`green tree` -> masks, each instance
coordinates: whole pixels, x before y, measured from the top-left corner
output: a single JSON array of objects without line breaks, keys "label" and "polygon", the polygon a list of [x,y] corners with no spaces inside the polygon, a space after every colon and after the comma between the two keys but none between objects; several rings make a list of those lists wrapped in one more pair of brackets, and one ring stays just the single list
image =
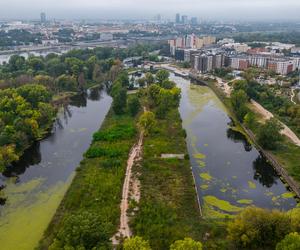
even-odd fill
[{"label": "green tree", "polygon": [[29,57],[27,61],[28,66],[34,71],[35,71],[35,72],[44,70],[45,66],[42,58],[38,57]]},{"label": "green tree", "polygon": [[101,242],[105,242],[109,241],[110,234],[112,227],[111,223],[103,221],[97,214],[87,211],[83,211],[67,216],[62,223],[63,225],[58,232],[54,241],[49,249],[93,249],[101,246]]},{"label": "green tree", "polygon": [[128,102],[128,108],[132,116],[135,116],[139,111],[141,106],[138,97],[134,96],[135,97],[131,97]]},{"label": "green tree", "polygon": [[248,101],[248,97],[245,91],[243,90],[236,90],[238,91],[233,91],[231,94],[231,103],[234,110],[236,114],[238,119],[241,121],[243,121],[243,119],[247,113],[248,110],[246,104]]},{"label": "green tree", "polygon": [[248,128],[253,129],[255,127],[256,121],[254,114],[252,112],[248,112],[245,116],[244,119],[244,123]]},{"label": "green tree", "polygon": [[200,242],[194,241],[193,239],[189,238],[184,238],[184,240],[178,240],[173,243],[170,247],[170,250],[202,250],[202,243]]},{"label": "green tree", "polygon": [[258,141],[263,148],[268,149],[276,149],[277,145],[278,147],[278,142],[282,141],[283,138],[280,132],[283,128],[281,124],[274,118],[270,118],[265,124],[260,127],[258,134]]},{"label": "green tree", "polygon": [[50,101],[52,97],[50,93],[46,88],[45,86],[33,84],[28,84],[17,88],[17,93],[21,96],[27,101],[35,108],[37,108],[39,102],[48,102]]},{"label": "green tree", "polygon": [[139,86],[142,88],[144,87],[146,83],[146,79],[144,78],[139,78],[138,81]]},{"label": "green tree", "polygon": [[146,82],[148,86],[154,83],[155,80],[153,75],[151,74],[153,73],[147,72],[145,75]]},{"label": "green tree", "polygon": [[177,85],[172,81],[171,81],[168,79],[164,80],[161,84],[161,87],[167,89],[171,89],[175,87]]},{"label": "green tree", "polygon": [[117,115],[123,114],[125,111],[126,106],[127,102],[127,90],[124,88],[123,88],[118,92],[117,92],[113,98],[113,102],[112,106],[114,111]]},{"label": "green tree", "polygon": [[229,240],[239,249],[241,248],[256,249],[274,248],[277,242],[283,239],[286,233],[290,231],[290,220],[287,214],[274,210],[275,211],[270,211],[259,208],[251,207],[245,209],[238,215],[237,215],[233,221],[229,222],[227,227],[228,235]]},{"label": "green tree", "polygon": [[8,145],[0,147],[0,172],[3,172],[6,166],[12,162],[15,161],[17,161],[19,158],[15,151],[15,146],[13,145]]},{"label": "green tree", "polygon": [[279,242],[276,246],[276,250],[299,250],[300,248],[300,235],[296,232],[288,234],[281,242]]},{"label": "green tree", "polygon": [[159,70],[156,74],[156,79],[159,84],[162,84],[163,81],[169,78],[169,74],[170,75],[168,71],[166,70]]},{"label": "green tree", "polygon": [[151,250],[151,248],[148,241],[143,240],[143,238],[138,236],[134,236],[136,237],[128,238],[124,241],[123,248],[125,250]]},{"label": "green tree", "polygon": [[77,87],[77,82],[75,78],[71,76],[66,75],[62,75],[58,77],[55,82],[57,87],[58,91],[76,91],[78,86]]},{"label": "green tree", "polygon": [[140,116],[138,124],[139,124],[139,126],[146,136],[151,132],[156,125],[155,114],[150,111],[146,111]]}]

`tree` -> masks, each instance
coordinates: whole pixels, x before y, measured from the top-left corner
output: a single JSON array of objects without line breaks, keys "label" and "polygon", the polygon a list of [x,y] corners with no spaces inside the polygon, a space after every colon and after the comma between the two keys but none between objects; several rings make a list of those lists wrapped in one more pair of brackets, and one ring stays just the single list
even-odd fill
[{"label": "tree", "polygon": [[37,107],[39,102],[48,102],[50,101],[52,97],[49,91],[47,90],[45,86],[41,85],[32,84],[28,84],[17,88],[17,93],[21,96],[35,108]]},{"label": "tree", "polygon": [[138,97],[134,96],[135,97],[130,98],[128,102],[128,108],[132,116],[135,116],[139,111],[141,106]]},{"label": "tree", "polygon": [[75,78],[71,76],[66,75],[62,75],[58,77],[55,82],[56,82],[56,84],[58,91],[76,91],[77,89],[77,82]]},{"label": "tree", "polygon": [[274,248],[277,242],[283,239],[287,232],[290,232],[290,220],[287,214],[274,210],[275,211],[270,211],[259,208],[254,207],[250,207],[245,209],[238,215],[237,215],[233,221],[228,223],[227,229],[228,235],[229,240],[239,249],[241,248],[256,249]]},{"label": "tree", "polygon": [[166,70],[159,70],[156,74],[156,79],[159,84],[162,84],[163,81],[169,78],[169,74],[170,75],[168,71]]},{"label": "tree", "polygon": [[152,74],[153,73],[147,72],[145,75],[146,82],[148,86],[154,83],[155,80]]},{"label": "tree", "polygon": [[114,96],[113,98],[113,102],[112,106],[114,111],[117,115],[123,114],[125,111],[126,106],[127,102],[127,90],[124,88],[123,88],[117,92]]},{"label": "tree", "polygon": [[276,149],[277,145],[278,147],[278,142],[282,141],[283,138],[280,132],[283,128],[281,124],[274,118],[270,118],[259,130],[258,135],[258,141],[263,148],[268,149]]},{"label": "tree", "polygon": [[296,232],[295,232],[287,235],[281,242],[276,245],[276,250],[299,250],[300,248],[300,235]]},{"label": "tree", "polygon": [[139,78],[138,81],[140,87],[143,88],[144,87],[146,82],[145,78]]},{"label": "tree", "polygon": [[138,124],[139,124],[139,126],[146,136],[152,131],[156,124],[155,115],[150,111],[146,111],[140,116]]},{"label": "tree", "polygon": [[161,89],[157,84],[153,84],[149,87],[148,92],[148,93],[150,101],[154,103],[155,104],[159,103],[158,102],[160,90]]},{"label": "tree", "polygon": [[103,242],[109,241],[112,226],[111,223],[101,220],[100,216],[94,213],[85,211],[72,214],[66,217],[63,222],[63,227],[61,227],[56,236],[56,238],[52,244],[49,249],[92,249],[96,248]]},{"label": "tree", "polygon": [[8,146],[4,146],[0,147],[0,172],[3,172],[6,166],[12,162],[15,161],[17,161],[19,158],[15,151],[15,146],[13,145],[6,145]]},{"label": "tree", "polygon": [[34,71],[36,72],[39,71],[43,70],[45,66],[43,61],[42,58],[38,57],[29,57],[27,61],[28,66]]},{"label": "tree", "polygon": [[148,241],[143,240],[143,238],[138,236],[134,236],[136,237],[128,238],[124,241],[123,248],[125,250],[151,250],[150,246]]},{"label": "tree", "polygon": [[167,89],[171,89],[175,87],[177,85],[172,81],[171,81],[168,79],[167,79],[163,81],[161,85],[161,87]]},{"label": "tree", "polygon": [[253,129],[255,127],[256,121],[254,114],[252,112],[248,112],[245,116],[244,118],[244,122],[247,127],[251,129]]},{"label": "tree", "polygon": [[248,97],[245,91],[243,90],[236,90],[238,91],[233,91],[231,94],[231,103],[233,108],[236,113],[237,117],[241,122],[245,116],[246,115],[248,110],[246,106],[246,104],[248,101]]},{"label": "tree", "polygon": [[193,239],[189,238],[184,238],[184,240],[178,240],[173,243],[170,247],[170,250],[202,250],[202,243],[200,242],[194,241]]}]

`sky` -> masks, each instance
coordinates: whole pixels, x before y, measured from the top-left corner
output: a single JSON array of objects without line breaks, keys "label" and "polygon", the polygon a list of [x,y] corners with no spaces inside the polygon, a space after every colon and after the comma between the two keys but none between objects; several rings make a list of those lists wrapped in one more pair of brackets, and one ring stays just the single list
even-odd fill
[{"label": "sky", "polygon": [[0,0],[0,19],[30,19],[39,18],[40,12],[45,12],[49,18],[70,19],[116,19],[151,18],[158,14],[167,19],[174,19],[175,13],[187,14],[189,16],[195,16],[201,19],[222,20],[290,20],[300,20],[300,0]]}]

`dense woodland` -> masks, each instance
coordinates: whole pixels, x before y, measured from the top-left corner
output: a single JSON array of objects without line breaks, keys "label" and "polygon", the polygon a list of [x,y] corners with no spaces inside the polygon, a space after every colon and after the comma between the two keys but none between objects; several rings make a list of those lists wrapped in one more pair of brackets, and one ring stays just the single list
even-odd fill
[{"label": "dense woodland", "polygon": [[[39,57],[31,56],[26,60],[24,57],[16,55],[12,56],[7,64],[0,65],[0,157],[0,171],[4,170],[6,166],[15,161],[23,154],[24,150],[30,146],[33,142],[43,137],[48,129],[50,129],[55,115],[55,110],[53,106],[53,102],[65,97],[65,94],[71,92],[74,94],[83,92],[89,87],[94,85],[107,83],[107,87],[111,81],[115,81],[121,69],[121,60],[130,56],[146,56],[154,48],[150,46],[139,45],[126,49],[98,48],[91,50],[74,50],[62,55],[51,54],[46,57]],[[114,103],[114,106],[118,105],[122,107],[122,102],[118,104]],[[126,95],[126,91],[118,95]]]}]

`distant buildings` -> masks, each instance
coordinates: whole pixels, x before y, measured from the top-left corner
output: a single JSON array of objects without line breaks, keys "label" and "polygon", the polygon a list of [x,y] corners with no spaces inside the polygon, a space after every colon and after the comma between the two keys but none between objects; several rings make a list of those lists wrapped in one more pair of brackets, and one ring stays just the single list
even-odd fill
[{"label": "distant buildings", "polygon": [[198,20],[197,17],[192,17],[190,22],[192,26],[193,25],[197,25],[198,24]]},{"label": "distant buildings", "polygon": [[183,15],[181,18],[181,23],[184,24],[188,24],[188,16],[187,15]]},{"label": "distant buildings", "polygon": [[181,14],[177,13],[175,19],[175,23],[178,24],[180,23],[181,19],[180,15]]},{"label": "distant buildings", "polygon": [[40,15],[40,19],[41,23],[46,23],[46,15],[43,11]]},{"label": "distant buildings", "polygon": [[175,39],[169,40],[168,42],[170,46],[170,50],[172,55],[175,55],[175,50],[179,48],[182,49],[200,49],[204,46],[209,45],[216,43],[216,38],[211,36],[199,37],[193,34],[189,35],[187,35],[182,37],[178,37]]},{"label": "distant buildings", "polygon": [[296,54],[299,50],[288,44],[275,44],[271,47],[259,48],[253,48],[253,49],[246,44],[240,43],[235,43],[233,39],[225,39],[221,40],[216,43],[216,38],[211,36],[199,37],[193,34],[191,34],[171,40],[169,40],[170,49],[171,53],[177,61],[181,61],[190,62],[193,70],[203,73],[209,72],[215,69],[226,67],[236,70],[245,70],[250,67],[255,67],[262,68],[273,71],[281,75],[286,75],[297,69],[300,69],[300,57],[295,56],[293,57],[287,57],[279,51],[274,51],[274,47],[282,49],[295,49],[292,51]]}]

